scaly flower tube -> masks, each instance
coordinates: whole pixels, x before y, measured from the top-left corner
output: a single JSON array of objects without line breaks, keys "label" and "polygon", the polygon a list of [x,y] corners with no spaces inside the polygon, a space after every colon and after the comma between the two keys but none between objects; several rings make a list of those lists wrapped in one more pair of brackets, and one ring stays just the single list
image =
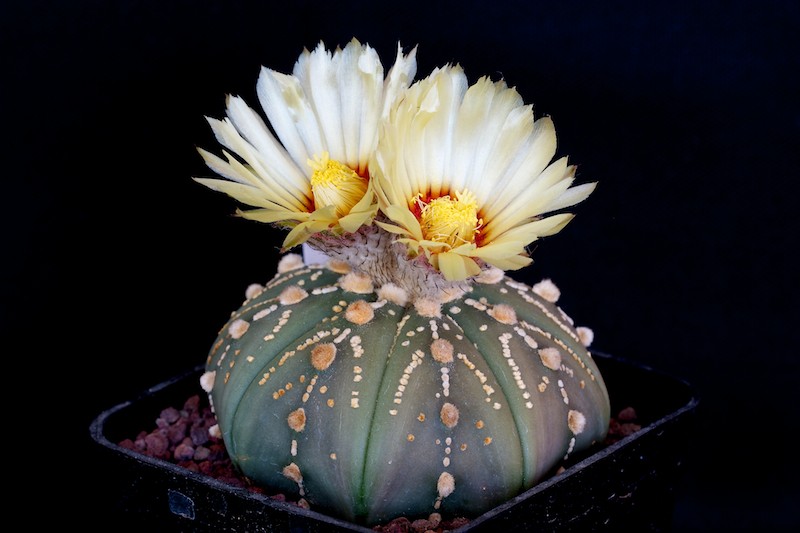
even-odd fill
[{"label": "scaly flower tube", "polygon": [[398,99],[382,126],[383,130],[371,167],[374,185],[380,208],[390,221],[374,221],[383,229],[398,235],[397,241],[406,245],[412,257],[424,253],[429,263],[449,281],[459,281],[481,274],[481,261],[504,270],[515,270],[530,264],[525,247],[539,238],[555,234],[571,220],[573,214],[561,213],[546,217],[541,216],[580,203],[594,190],[596,183],[572,187],[576,169],[563,158],[550,163],[556,151],[556,135],[549,117],[533,120],[532,106],[524,104],[517,91],[503,83],[483,78],[470,87],[460,66],[446,66],[408,87],[404,98]]},{"label": "scaly flower tube", "polygon": [[370,224],[378,209],[370,183],[368,165],[377,144],[379,121],[387,115],[393,101],[410,83],[416,72],[416,49],[404,56],[399,46],[395,63],[384,79],[384,69],[374,49],[353,39],[348,45],[331,53],[320,43],[314,51],[303,50],[290,76],[262,67],[257,84],[257,95],[276,138],[256,111],[247,106],[241,97],[228,96],[225,120],[207,119],[218,141],[223,147],[224,159],[199,148],[200,153],[209,167],[226,179],[194,178],[198,182],[257,209],[236,212],[244,218],[292,227],[283,244],[285,249],[300,244],[316,233],[324,231],[355,233],[361,225]]}]

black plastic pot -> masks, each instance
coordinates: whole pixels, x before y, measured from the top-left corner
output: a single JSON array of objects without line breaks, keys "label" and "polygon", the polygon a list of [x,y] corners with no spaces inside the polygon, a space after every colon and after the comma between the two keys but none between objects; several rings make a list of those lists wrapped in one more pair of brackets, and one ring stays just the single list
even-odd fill
[{"label": "black plastic pot", "polygon": [[[641,419],[654,421],[639,431],[597,452],[508,502],[477,518],[455,532],[567,531],[669,531],[674,503],[673,488],[678,476],[680,462],[689,447],[693,420],[698,398],[689,383],[638,364],[603,354],[594,354],[611,395],[613,413],[632,405]],[[107,486],[102,489],[117,518],[129,525],[150,526],[159,531],[281,531],[367,532],[371,530],[223,483],[209,477],[121,447],[115,444],[152,425],[163,407],[182,404],[191,395],[201,393],[197,382],[203,369],[199,367],[145,391],[136,399],[116,406],[100,414],[91,424],[90,431],[98,449],[98,456]]]}]

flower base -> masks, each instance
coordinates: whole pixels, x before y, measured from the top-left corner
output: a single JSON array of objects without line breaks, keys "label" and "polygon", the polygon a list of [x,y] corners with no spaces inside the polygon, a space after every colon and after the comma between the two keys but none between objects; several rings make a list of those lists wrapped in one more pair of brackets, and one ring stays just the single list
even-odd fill
[{"label": "flower base", "polygon": [[[596,359],[612,394],[612,413],[633,404],[641,419],[654,421],[639,431],[594,453],[515,498],[458,528],[457,532],[502,531],[540,531],[635,530],[666,531],[670,529],[673,505],[673,489],[681,460],[688,448],[698,399],[690,385],[683,381],[638,364],[595,352]],[[157,526],[159,530],[204,531],[355,531],[368,532],[372,530],[231,485],[114,444],[149,426],[163,407],[175,404],[180,405],[187,397],[198,393],[198,378],[203,370],[199,367],[142,392],[135,400],[120,404],[100,414],[91,424],[90,432],[97,446],[99,459],[98,472],[105,472],[103,493],[121,522]]]}]

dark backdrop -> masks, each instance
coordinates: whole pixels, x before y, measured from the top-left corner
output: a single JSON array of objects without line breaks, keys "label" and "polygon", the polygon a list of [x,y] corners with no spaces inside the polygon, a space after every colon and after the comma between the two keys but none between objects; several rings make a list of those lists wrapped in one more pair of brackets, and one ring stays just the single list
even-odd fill
[{"label": "dark backdrop", "polygon": [[564,310],[596,332],[595,348],[633,359],[687,379],[703,395],[694,444],[678,487],[675,526],[678,531],[776,531],[800,523],[790,503],[800,500],[797,482],[798,292],[796,266],[800,107],[798,103],[798,3],[793,1],[591,2],[350,2],[92,1],[69,2],[4,2],[0,10],[3,111],[2,211],[3,265],[0,307],[6,384],[22,385],[25,395],[47,406],[20,413],[17,401],[5,407],[7,433],[20,420],[34,420],[37,430],[14,446],[22,455],[29,440],[47,442],[47,451],[37,457],[36,482],[86,478],[86,467],[73,467],[45,427],[63,419],[70,427],[57,435],[84,452],[91,449],[87,425],[99,412],[203,360],[218,328],[242,300],[246,285],[272,277],[280,236],[268,227],[228,217],[236,204],[192,182],[190,176],[208,174],[194,146],[216,147],[202,115],[222,116],[225,93],[239,94],[255,106],[254,85],[261,64],[287,72],[304,46],[345,44],[354,36],[374,46],[388,65],[399,41],[406,47],[418,44],[419,78],[445,62],[461,62],[472,83],[480,76],[504,77],[540,115],[552,115],[559,135],[559,153],[579,164],[579,182],[600,181],[597,191],[575,210],[579,215],[560,235],[540,242],[533,255],[536,263],[518,276],[528,282],[551,276],[562,289]]}]

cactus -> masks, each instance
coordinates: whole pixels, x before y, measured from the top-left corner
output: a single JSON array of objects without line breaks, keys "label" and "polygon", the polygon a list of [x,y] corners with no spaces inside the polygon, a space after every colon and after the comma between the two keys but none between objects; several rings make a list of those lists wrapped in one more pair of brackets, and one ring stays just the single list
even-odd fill
[{"label": "cactus", "polygon": [[221,330],[208,357],[205,379],[231,459],[244,476],[258,484],[304,497],[313,507],[346,519],[371,525],[400,516],[419,517],[437,511],[459,516],[475,516],[530,488],[565,457],[604,438],[609,422],[609,403],[604,383],[585,344],[592,336],[586,328],[575,328],[569,318],[556,304],[558,291],[548,279],[531,288],[493,271],[461,296],[445,302],[426,297],[409,304],[406,292],[396,286],[378,286],[335,259],[324,265],[304,265],[298,255],[285,256],[281,270],[266,286],[250,286],[247,299]]},{"label": "cactus", "polygon": [[[305,264],[299,254],[284,255],[274,278],[264,285],[250,285],[243,306],[232,314],[212,345],[201,382],[209,397],[230,457],[241,473],[254,483],[303,498],[317,510],[370,526],[401,516],[416,518],[437,512],[473,518],[524,491],[552,472],[563,459],[604,439],[609,423],[609,395],[589,351],[592,330],[576,326],[557,304],[559,289],[548,279],[529,288],[504,275],[531,262],[524,247],[539,237],[555,234],[573,217],[569,214],[544,215],[584,200],[595,184],[570,187],[576,170],[563,159],[547,165],[556,148],[550,119],[534,120],[514,90],[484,78],[469,89],[460,67],[446,67],[411,85],[416,66],[413,54],[399,54],[385,81],[373,50],[355,41],[331,55],[321,46],[301,56],[293,77],[263,70],[257,90],[282,145],[278,144],[257,114],[237,98],[228,98],[228,120],[210,122],[220,142],[239,156],[224,153],[228,161],[201,150],[209,166],[229,180],[196,179],[257,209],[238,213],[246,218],[290,228],[284,250],[303,242],[330,258],[323,264]],[[364,104],[346,106],[336,90],[354,89]],[[346,132],[360,131],[357,144]]]}]

